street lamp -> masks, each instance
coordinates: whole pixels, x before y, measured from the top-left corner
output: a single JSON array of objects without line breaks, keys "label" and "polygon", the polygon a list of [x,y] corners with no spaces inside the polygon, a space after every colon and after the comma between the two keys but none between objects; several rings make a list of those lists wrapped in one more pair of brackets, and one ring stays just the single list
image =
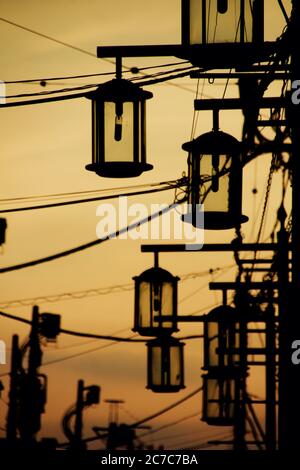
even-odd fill
[{"label": "street lamp", "polygon": [[185,388],[184,383],[184,360],[183,356],[184,350],[184,343],[168,335],[165,335],[149,341],[147,344],[148,352],[147,362],[148,372],[148,381],[147,388],[154,392],[165,393],[177,392],[183,388]]},{"label": "street lamp", "polygon": [[182,44],[186,46],[199,44],[203,45],[207,44],[226,43],[263,43],[264,35],[264,0],[182,0]]},{"label": "street lamp", "polygon": [[208,132],[189,142],[183,144],[182,148],[189,153],[188,160],[188,167],[189,171],[188,182],[188,192],[189,212],[182,217],[184,221],[192,224],[193,226],[203,228],[202,218],[199,217],[200,211],[200,204],[204,204],[204,229],[221,230],[233,228],[248,220],[248,217],[241,214],[242,198],[242,176],[241,143],[231,135],[215,129],[214,131]]},{"label": "street lamp", "polygon": [[[171,333],[177,331],[177,286],[179,278],[174,276],[167,270],[160,268],[156,262],[154,267],[147,270],[140,275],[133,278],[135,282],[135,302],[134,325],[133,330],[144,336],[156,336],[165,333]],[[164,321],[164,317],[168,317],[168,321]]]},{"label": "street lamp", "polygon": [[204,369],[210,371],[226,367],[226,370],[231,367],[235,367],[239,366],[239,356],[235,351],[239,346],[239,325],[237,315],[237,311],[233,308],[226,305],[222,305],[212,310],[206,317],[207,318],[204,324]]},{"label": "street lamp", "polygon": [[238,371],[232,370],[231,374],[225,371],[214,374],[213,372],[203,375],[203,401],[202,420],[210,425],[219,426],[234,426],[237,415],[237,408],[239,404],[239,399],[237,395],[238,391]]},{"label": "street lamp", "polygon": [[145,106],[146,100],[153,96],[151,92],[145,91],[136,84],[121,78],[116,78],[99,86],[96,91],[87,96],[92,100],[92,163],[86,165],[86,169],[94,172],[100,176],[115,178],[121,178],[136,177],[145,171],[150,170],[154,167],[146,162],[146,137]]}]

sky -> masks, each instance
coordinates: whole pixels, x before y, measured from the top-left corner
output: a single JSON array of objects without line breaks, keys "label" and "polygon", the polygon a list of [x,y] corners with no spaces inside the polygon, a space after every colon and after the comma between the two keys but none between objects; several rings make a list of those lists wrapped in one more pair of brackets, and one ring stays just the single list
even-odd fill
[{"label": "sky", "polygon": [[[182,144],[190,140],[193,116],[193,104],[197,90],[197,81],[186,77],[172,82],[146,87],[154,96],[147,104],[147,159],[155,168],[136,179],[126,180],[105,179],[85,170],[85,165],[91,162],[91,121],[90,100],[82,99],[4,109],[0,110],[1,136],[1,167],[0,208],[7,207],[6,199],[115,188],[122,186],[154,183],[178,179],[187,171],[186,154],[181,148]],[[1,37],[0,80],[7,81],[113,72],[114,65],[96,57],[96,48],[100,45],[175,44],[180,42],[180,0],[142,2],[135,0],[91,0],[84,2],[77,0],[0,0],[0,31]],[[185,348],[186,389],[177,394],[155,394],[146,389],[146,347],[142,344],[118,344],[42,368],[49,380],[48,400],[41,436],[54,436],[64,441],[59,423],[66,408],[75,401],[77,379],[82,378],[87,385],[100,384],[102,389],[102,403],[86,413],[85,436],[92,435],[91,426],[107,424],[108,408],[104,398],[122,398],[130,415],[121,411],[121,420],[127,422],[144,417],[177,400],[201,385],[201,368],[203,364],[202,340],[188,341]],[[140,251],[141,240],[120,240],[114,239],[78,254],[45,264],[1,275],[0,309],[30,319],[31,306],[3,307],[6,301],[60,294],[132,283],[132,278],[153,265],[153,256]],[[7,215],[7,239],[0,258],[0,265],[4,267],[56,253],[95,239],[97,221],[96,211],[98,202]],[[39,301],[40,312],[60,313],[63,328],[100,334],[111,334],[121,331],[120,335],[129,336],[133,325],[133,290],[55,302]],[[251,219],[243,227],[244,241],[254,241],[258,229],[271,155],[266,155],[251,163],[244,169],[243,212]],[[217,273],[219,280],[234,280],[235,272],[232,254],[197,253],[161,254],[160,265],[175,275],[181,276],[191,273],[206,273],[211,269],[227,268]],[[215,430],[200,421],[201,397],[197,396],[149,424],[157,427],[195,413],[200,414],[156,436],[163,444],[164,437],[184,433],[192,433],[199,443],[218,432],[231,433],[228,429]],[[206,312],[221,301],[219,293],[208,291],[207,284],[214,276],[208,275],[179,282],[179,314]],[[102,342],[83,340],[60,335],[57,344],[44,347],[44,363],[106,344]],[[7,84],[7,94],[28,93],[98,82],[94,79],[66,80],[62,79],[55,85],[48,81],[45,88],[37,84]],[[284,21],[277,0],[266,2],[266,40],[273,40],[282,32]],[[8,346],[8,364],[0,367],[0,374],[9,371],[10,345],[12,333],[19,333],[21,341],[28,335],[28,327],[1,317],[0,337]],[[263,238],[267,237],[274,222],[281,195],[281,175],[275,173]],[[240,139],[242,128],[241,112],[223,112],[220,117],[220,128]],[[179,61],[173,57],[124,59],[124,67],[160,65]],[[219,80],[213,84],[198,82],[203,97],[221,98],[226,81]],[[132,202],[155,203],[172,203],[175,194],[168,192],[132,198]],[[85,50],[91,54],[77,51],[4,22],[3,18]],[[205,242],[230,242],[234,236],[233,230],[220,232],[206,231]],[[212,129],[212,120],[209,112],[198,114],[195,136]],[[252,389],[258,395],[265,393],[261,372],[253,372]],[[180,335],[203,332],[201,324],[181,324]],[[226,97],[238,97],[237,84],[233,80],[226,90]],[[0,400],[0,426],[4,426],[6,410],[5,404]],[[179,438],[167,442],[170,448],[190,439]],[[279,93],[279,87],[270,87],[269,95]],[[6,388],[3,397],[7,399],[8,379],[2,380]],[[290,1],[283,2],[289,11]]]}]

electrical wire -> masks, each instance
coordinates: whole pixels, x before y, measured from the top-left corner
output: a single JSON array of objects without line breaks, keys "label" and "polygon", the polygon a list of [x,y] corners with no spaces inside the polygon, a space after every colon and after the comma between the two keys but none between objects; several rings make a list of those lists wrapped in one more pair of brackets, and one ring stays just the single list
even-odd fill
[{"label": "electrical wire", "polygon": [[160,431],[176,425],[188,420],[197,416],[200,416],[200,414],[201,413],[197,412],[179,419],[175,421],[164,425],[158,428],[153,429],[146,432],[138,436],[141,438],[145,436],[148,436],[152,434],[156,433]]},{"label": "electrical wire", "polygon": [[4,209],[0,210],[0,213],[11,213],[28,211],[60,207],[87,203],[118,198],[119,197],[129,197],[139,195],[151,194],[170,190],[175,188],[172,186],[168,186],[159,188],[140,191],[136,191],[128,193],[107,195],[108,196],[99,196],[91,198],[58,202],[46,204],[35,205],[15,208],[9,209]]},{"label": "electrical wire", "polygon": [[73,87],[69,87],[56,90],[52,90],[42,91],[30,93],[22,93],[11,95],[6,95],[5,98],[7,99],[22,98],[40,96],[44,96],[53,95],[59,93],[69,93],[74,91],[85,90],[89,90],[89,89],[98,87],[101,83],[98,83],[94,84],[87,84],[79,86]]},{"label": "electrical wire", "polygon": [[98,245],[106,241],[119,236],[124,233],[128,232],[139,226],[149,222],[166,213],[173,209],[175,205],[172,204],[161,210],[142,219],[138,222],[133,223],[128,226],[118,230],[101,239],[94,240],[90,242],[80,245],[71,249],[67,250],[45,257],[37,259],[27,262],[19,264],[6,267],[0,269],[0,273],[5,273],[14,271],[34,266],[48,262],[68,256],[85,250]]},{"label": "electrical wire", "polygon": [[100,189],[79,191],[74,191],[62,193],[55,193],[38,195],[22,196],[8,198],[4,198],[0,199],[0,203],[13,203],[27,201],[45,200],[50,200],[59,198],[72,197],[85,196],[96,195],[105,193],[109,193],[117,191],[125,191],[141,189],[145,189],[155,187],[159,187],[165,185],[175,185],[174,187],[182,180],[173,180],[154,183],[143,184],[123,186],[104,189]]},{"label": "electrical wire", "polygon": [[202,391],[203,386],[197,388],[193,391],[181,399],[168,406],[157,412],[147,417],[140,420],[135,423],[130,425],[130,427],[136,427],[149,421],[151,421],[171,410],[177,407],[187,401],[193,397],[201,391]]},{"label": "electrical wire", "polygon": [[[134,283],[129,283],[127,284],[115,285],[111,286],[77,291],[61,293],[59,294],[44,295],[35,297],[11,300],[7,301],[0,301],[0,308],[12,308],[22,306],[27,306],[50,302],[50,303],[69,300],[80,300],[87,297],[102,295],[108,295],[112,293],[128,292],[134,289]],[[180,282],[184,282],[191,279],[196,279],[200,277],[204,277],[210,274],[210,270],[197,273],[193,272],[180,276]],[[180,303],[194,294],[193,292],[179,302]],[[220,268],[216,268],[216,272],[220,270]],[[224,267],[223,272],[227,269]]]},{"label": "electrical wire", "polygon": [[[31,83],[38,82],[36,83],[53,81],[68,80],[79,79],[84,78],[97,77],[115,75],[115,71],[112,72],[96,73],[90,74],[74,75],[70,76],[50,77],[44,77],[31,79],[15,80],[5,80],[5,84],[22,84]],[[188,61],[179,61],[179,62],[163,64],[153,66],[141,67],[137,68],[137,72],[132,71],[136,68],[131,68],[122,72],[123,73],[138,73],[145,70],[182,65],[190,62]]]},{"label": "electrical wire", "polygon": [[[66,361],[67,360],[73,359],[92,353],[117,345],[118,344],[115,340],[107,344],[96,347],[70,355],[47,361],[42,365],[43,367],[55,364]],[[132,339],[137,336],[136,333],[135,335],[131,335],[128,339]]]},{"label": "electrical wire", "polygon": [[[66,42],[62,41],[40,32],[19,24],[8,19],[3,17],[0,17],[0,21],[6,23],[23,30],[29,32],[33,34],[61,45],[81,53],[85,54],[94,58],[98,58],[96,54],[76,46],[70,44]],[[106,58],[101,59],[111,64],[114,64],[114,61]]]},{"label": "electrical wire", "polygon": [[[82,332],[65,329],[60,328],[59,333],[78,337],[91,338],[95,339],[104,340],[123,342],[148,343],[149,339],[150,338],[144,339],[125,338],[109,335],[102,335]],[[13,320],[15,320],[27,324],[31,325],[31,320],[28,320],[15,315],[10,314],[0,311],[0,316]],[[186,340],[191,339],[195,339],[202,338],[202,335],[189,335],[191,336],[186,336],[178,339]]]}]

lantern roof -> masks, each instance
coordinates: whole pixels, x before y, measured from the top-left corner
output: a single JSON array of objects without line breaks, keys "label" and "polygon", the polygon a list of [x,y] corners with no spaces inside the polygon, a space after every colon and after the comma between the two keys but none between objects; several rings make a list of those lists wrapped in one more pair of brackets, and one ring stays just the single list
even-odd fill
[{"label": "lantern roof", "polygon": [[209,312],[206,316],[208,322],[211,321],[216,321],[222,323],[229,323],[235,321],[236,323],[239,319],[238,311],[234,308],[227,305],[222,305],[215,308]]},{"label": "lantern roof", "polygon": [[138,101],[145,100],[149,99],[153,97],[152,93],[144,90],[136,84],[124,79],[113,79],[113,80],[100,84],[98,88],[94,91],[88,94],[87,97],[91,99],[96,99],[98,98],[109,101]]},{"label": "lantern roof", "polygon": [[158,281],[159,282],[173,282],[174,280],[178,281],[180,277],[174,276],[168,271],[162,268],[158,267],[151,267],[153,268],[148,269],[138,276],[137,276],[132,279],[136,280],[148,282]]},{"label": "lantern roof", "polygon": [[183,150],[190,152],[196,153],[207,154],[235,154],[241,152],[241,144],[236,138],[229,134],[218,130],[214,130],[203,134],[189,142],[184,143],[182,146]]}]

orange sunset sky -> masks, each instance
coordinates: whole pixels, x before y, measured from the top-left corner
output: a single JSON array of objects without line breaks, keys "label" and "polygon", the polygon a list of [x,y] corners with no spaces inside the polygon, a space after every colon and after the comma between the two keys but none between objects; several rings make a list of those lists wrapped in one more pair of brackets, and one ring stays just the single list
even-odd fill
[{"label": "orange sunset sky", "polygon": [[[155,168],[135,179],[105,179],[85,170],[85,165],[91,162],[91,123],[90,100],[82,99],[4,109],[0,109],[0,150],[1,166],[0,209],[21,206],[25,201],[9,204],[4,199],[106,189],[123,186],[154,183],[180,178],[187,169],[186,154],[181,148],[183,143],[190,140],[197,81],[186,77],[172,82],[146,87],[155,96],[147,102],[147,159]],[[110,72],[114,71],[114,64],[95,57],[97,45],[171,44],[180,43],[180,0],[153,0],[149,2],[134,0],[88,0],[0,0],[0,17],[88,51],[90,55],[69,48],[0,20],[1,49],[0,60],[0,80],[9,81]],[[102,387],[102,403],[86,412],[85,418],[84,437],[93,436],[92,426],[106,425],[108,413],[106,398],[119,398],[126,401],[120,413],[121,421],[130,423],[156,411],[191,392],[201,385],[201,370],[203,359],[201,339],[186,341],[185,353],[186,389],[176,394],[159,395],[145,389],[146,381],[146,347],[142,344],[117,343],[108,347],[105,341],[87,340],[60,335],[57,344],[44,347],[44,363],[96,348],[107,347],[41,368],[48,376],[48,401],[40,436],[56,436],[60,442],[64,440],[60,424],[64,411],[75,401],[77,380],[83,378],[86,385],[97,384]],[[153,255],[141,253],[140,246],[144,241],[115,239],[80,253],[38,266],[1,275],[0,309],[27,319],[31,318],[31,306],[4,306],[9,301],[132,283],[132,278],[153,265]],[[53,254],[96,239],[96,209],[100,203],[94,202],[72,206],[7,214],[7,239],[0,257],[1,268]],[[133,289],[121,292],[76,299],[37,302],[41,311],[61,314],[63,328],[100,334],[117,334],[130,337],[133,324]],[[179,314],[207,312],[221,300],[219,293],[208,291],[207,283],[212,280],[209,269],[227,268],[214,275],[220,280],[234,280],[235,270],[232,254],[200,253],[161,254],[159,264],[175,275],[182,276],[192,272],[205,274],[179,283]],[[199,415],[145,439],[146,444],[165,444],[166,448],[179,448],[194,441],[196,445],[220,434],[230,438],[230,428],[211,428],[201,421],[201,397],[200,393],[181,406],[148,423],[155,428],[193,414]],[[270,155],[264,155],[244,169],[243,211],[250,219],[242,228],[245,242],[254,241],[257,234],[270,164]],[[8,95],[43,91],[106,81],[105,77],[51,82],[43,89],[39,84],[10,84],[5,88]],[[9,319],[0,318],[0,338],[7,343],[7,365],[0,365],[0,375],[9,371],[11,334],[18,333],[22,342],[30,330],[27,326]],[[266,40],[274,40],[283,31],[284,19],[276,0],[266,0]],[[274,223],[281,196],[281,173],[274,176],[263,239],[267,238]],[[223,112],[220,117],[220,128],[240,139],[242,130],[242,116],[240,112]],[[180,61],[173,57],[124,59],[124,65],[143,67]],[[226,81],[218,80],[213,84],[199,82],[199,96],[221,98]],[[172,203],[174,196],[173,190],[161,193],[131,198],[131,202],[156,203]],[[235,231],[228,230],[221,232],[205,231],[205,242],[231,242]],[[264,393],[262,371],[252,371],[249,390],[261,397]],[[205,112],[198,115],[196,136],[212,129],[212,114]],[[202,332],[202,324],[180,325],[178,336]],[[7,408],[4,402],[0,401],[0,432],[2,437]],[[233,80],[228,87],[225,97],[238,97],[238,88]],[[7,400],[8,376],[2,378],[5,389],[2,397]],[[279,92],[279,85],[270,87],[268,94],[276,96]],[[284,0],[285,7],[290,11],[290,1]],[[252,192],[254,187],[259,190],[255,196]]]}]

